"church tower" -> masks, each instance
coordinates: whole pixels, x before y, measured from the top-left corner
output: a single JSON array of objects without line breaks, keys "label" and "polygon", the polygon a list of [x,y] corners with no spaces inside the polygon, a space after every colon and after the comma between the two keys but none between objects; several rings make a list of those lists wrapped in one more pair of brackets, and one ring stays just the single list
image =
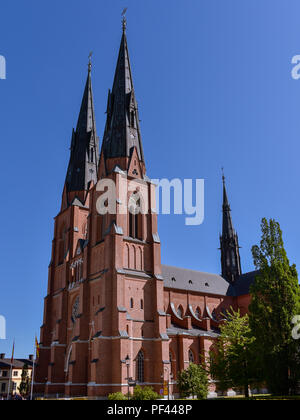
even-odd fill
[{"label": "church tower", "polygon": [[[47,294],[44,307],[44,322],[41,328],[40,350],[35,383],[35,392],[40,394],[85,395],[96,397],[106,396],[110,393],[120,391],[127,392],[127,375],[139,384],[148,384],[158,391],[162,380],[168,377],[166,366],[170,363],[168,337],[166,331],[166,315],[164,311],[164,298],[160,243],[157,227],[155,188],[146,174],[138,112],[129,57],[126,33],[126,22],[124,18],[122,36],[112,90],[108,93],[107,115],[101,151],[99,159],[91,79],[91,63],[89,70],[77,126],[72,136],[70,159],[64,188],[60,213],[56,216]],[[99,213],[99,201],[107,202],[107,186],[114,184],[116,195],[114,200],[115,212]],[[128,207],[135,208],[131,213]]]},{"label": "church tower", "polygon": [[239,248],[238,236],[233,227],[232,219],[231,214],[231,210],[228,199],[225,181],[225,177],[223,174],[223,203],[222,210],[223,214],[222,233],[220,237],[221,261],[222,277],[226,279],[229,283],[234,283],[241,274],[241,266]]}]

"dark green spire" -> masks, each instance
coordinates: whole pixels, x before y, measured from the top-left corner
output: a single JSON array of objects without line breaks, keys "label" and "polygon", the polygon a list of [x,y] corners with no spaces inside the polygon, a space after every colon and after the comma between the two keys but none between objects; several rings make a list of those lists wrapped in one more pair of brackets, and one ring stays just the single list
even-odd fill
[{"label": "dark green spire", "polygon": [[123,18],[123,30],[121,42],[115,74],[112,91],[109,90],[107,110],[107,118],[103,140],[102,148],[105,159],[123,157],[130,157],[134,147],[136,147],[140,161],[144,162],[142,142],[139,123],[138,108],[135,96],[134,88],[129,57],[126,34],[126,20]]},{"label": "dark green spire", "polygon": [[234,283],[237,278],[241,275],[241,267],[239,249],[238,236],[233,227],[232,219],[231,214],[231,210],[228,199],[225,181],[225,177],[224,174],[222,178],[223,182],[223,203],[222,210],[223,214],[222,233],[220,237],[221,261],[222,271],[222,275],[228,282]]},{"label": "dark green spire", "polygon": [[67,192],[88,190],[89,184],[92,180],[95,184],[97,181],[97,174],[99,154],[99,138],[97,137],[96,128],[91,77],[91,60],[89,60],[88,70],[88,74],[82,101],[79,115],[76,130],[73,130],[71,145],[71,152],[66,181]]}]

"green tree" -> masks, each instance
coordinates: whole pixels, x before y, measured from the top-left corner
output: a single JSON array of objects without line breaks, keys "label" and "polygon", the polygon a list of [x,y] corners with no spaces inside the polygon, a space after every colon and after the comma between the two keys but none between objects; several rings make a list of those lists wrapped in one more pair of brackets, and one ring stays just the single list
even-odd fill
[{"label": "green tree", "polygon": [[208,390],[208,380],[207,373],[202,365],[198,365],[191,363],[187,369],[182,371],[178,373],[177,383],[181,396],[186,397],[193,396],[197,395],[197,399],[202,400],[207,398]]},{"label": "green tree", "polygon": [[29,395],[31,384],[31,382],[28,371],[28,365],[25,363],[22,370],[21,378],[21,382],[18,388],[19,393],[24,397],[25,397],[28,395]]},{"label": "green tree", "polygon": [[134,389],[134,394],[133,392],[132,400],[156,400],[161,398],[160,395],[155,392],[151,387],[147,386],[142,388],[141,386],[136,386]]},{"label": "green tree", "polygon": [[261,224],[262,235],[260,245],[253,246],[252,251],[255,266],[259,271],[254,284],[251,286],[250,325],[256,340],[265,379],[270,392],[279,395],[284,395],[294,392],[299,378],[299,368],[297,360],[298,342],[292,338],[292,320],[294,316],[300,314],[298,277],[295,265],[290,265],[284,246],[280,224],[271,218],[268,222],[264,217]]},{"label": "green tree", "polygon": [[235,387],[243,388],[245,396],[249,398],[249,386],[259,381],[259,367],[255,350],[255,339],[251,331],[249,324],[249,319],[248,314],[242,317],[239,311],[235,312],[232,308],[226,315],[227,320],[220,327],[220,335],[213,349],[210,353],[210,374],[213,379],[217,380],[219,389],[224,390]]}]

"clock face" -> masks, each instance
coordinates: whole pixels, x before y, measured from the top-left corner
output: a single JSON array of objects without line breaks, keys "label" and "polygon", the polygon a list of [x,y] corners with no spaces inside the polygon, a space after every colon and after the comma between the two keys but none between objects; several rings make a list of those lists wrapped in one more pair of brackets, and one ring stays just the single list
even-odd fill
[{"label": "clock face", "polygon": [[73,305],[72,310],[71,319],[73,323],[73,325],[76,321],[77,316],[78,318],[79,310],[79,297],[77,297]]}]

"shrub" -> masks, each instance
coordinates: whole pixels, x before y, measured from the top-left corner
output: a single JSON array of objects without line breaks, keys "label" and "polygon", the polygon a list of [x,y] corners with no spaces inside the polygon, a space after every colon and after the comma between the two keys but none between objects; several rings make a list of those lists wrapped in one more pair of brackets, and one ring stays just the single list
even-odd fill
[{"label": "shrub", "polygon": [[143,388],[139,386],[136,386],[132,397],[133,400],[153,400],[160,399],[160,397],[151,387],[147,387],[147,386]]},{"label": "shrub", "polygon": [[125,400],[127,399],[125,395],[124,394],[120,392],[116,392],[116,393],[109,394],[108,399],[109,400]]}]

